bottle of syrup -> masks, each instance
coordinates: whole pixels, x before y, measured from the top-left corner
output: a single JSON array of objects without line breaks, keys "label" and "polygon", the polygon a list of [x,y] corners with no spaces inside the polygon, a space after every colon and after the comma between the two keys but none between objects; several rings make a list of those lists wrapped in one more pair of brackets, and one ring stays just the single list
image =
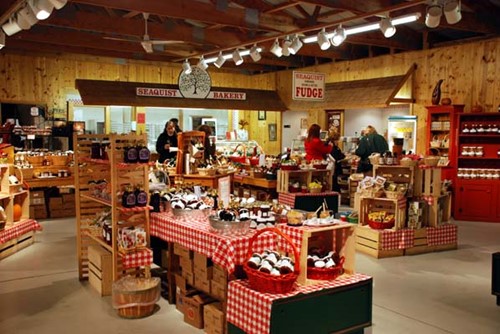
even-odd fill
[{"label": "bottle of syrup", "polygon": [[124,161],[127,163],[137,163],[138,161],[138,151],[136,146],[132,145],[128,146],[127,146],[124,151],[125,152]]},{"label": "bottle of syrup", "polygon": [[148,194],[145,192],[143,187],[139,185],[136,188],[135,192],[136,202],[136,206],[143,207],[144,207],[147,205],[148,201]]},{"label": "bottle of syrup", "polygon": [[147,146],[144,142],[139,142],[139,143],[136,148],[137,148],[138,154],[138,162],[143,163],[148,163],[150,158],[150,151]]},{"label": "bottle of syrup", "polygon": [[131,186],[127,186],[124,191],[122,197],[122,206],[126,208],[131,208],[135,206],[136,204],[136,196]]}]

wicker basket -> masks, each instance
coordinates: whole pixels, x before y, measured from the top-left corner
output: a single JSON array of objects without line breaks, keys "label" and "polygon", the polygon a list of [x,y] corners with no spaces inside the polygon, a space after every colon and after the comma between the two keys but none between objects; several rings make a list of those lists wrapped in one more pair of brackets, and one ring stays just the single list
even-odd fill
[{"label": "wicker basket", "polygon": [[217,170],[213,168],[198,168],[199,175],[202,176],[215,176]]},{"label": "wicker basket", "polygon": [[385,194],[387,198],[392,199],[400,199],[404,197],[406,192],[397,191],[393,191],[385,190]]},{"label": "wicker basket", "polygon": [[307,278],[309,279],[324,280],[333,280],[342,274],[343,274],[343,265],[346,259],[342,256],[339,261],[339,262],[336,266],[329,268],[324,268],[308,267],[307,270]]},{"label": "wicker basket", "polygon": [[372,188],[374,187],[366,189],[361,189],[359,192],[361,196],[371,198],[376,198],[381,197],[384,192],[385,191],[381,188]]},{"label": "wicker basket", "polygon": [[404,160],[400,160],[400,165],[406,167],[410,167],[419,165],[417,160],[410,159],[406,159]]},{"label": "wicker basket", "polygon": [[277,276],[271,275],[249,267],[247,263],[244,264],[244,269],[248,277],[250,287],[258,292],[281,294],[291,292],[300,273],[300,267],[299,263],[300,259],[298,250],[292,240],[277,228],[265,228],[256,232],[251,238],[249,242],[248,257],[250,259],[253,253],[252,247],[258,236],[264,233],[273,233],[277,234],[283,238],[293,250],[294,258],[294,272]]},{"label": "wicker basket", "polygon": [[146,278],[139,278],[128,276],[122,278],[113,284],[112,299],[113,306],[121,317],[128,318],[140,318],[148,316],[154,312],[156,303],[159,299],[160,295],[160,280],[158,277]]},{"label": "wicker basket", "polygon": [[43,156],[37,155],[35,156],[34,154],[33,156],[27,155],[25,158],[31,165],[36,166],[41,166],[43,162]]},{"label": "wicker basket", "polygon": [[309,188],[308,188],[310,193],[319,193],[323,190],[322,189],[321,187],[311,187]]},{"label": "wicker basket", "polygon": [[68,162],[68,156],[64,155],[52,155],[51,158],[52,164],[55,166],[66,166]]},{"label": "wicker basket", "polygon": [[440,159],[440,157],[438,156],[429,156],[424,158],[424,164],[428,166],[433,167],[437,166]]}]

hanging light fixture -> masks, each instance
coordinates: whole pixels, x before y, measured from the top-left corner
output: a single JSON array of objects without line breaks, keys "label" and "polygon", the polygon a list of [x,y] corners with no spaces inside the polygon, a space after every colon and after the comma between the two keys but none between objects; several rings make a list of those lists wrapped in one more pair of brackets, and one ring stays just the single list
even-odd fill
[{"label": "hanging light fixture", "polygon": [[197,66],[199,68],[203,70],[206,70],[208,67],[208,65],[205,60],[203,56],[202,55],[199,59]]},{"label": "hanging light fixture", "polygon": [[281,46],[282,50],[283,57],[284,56],[288,56],[292,53],[290,52],[291,44],[292,44],[289,38],[287,36],[282,42]]},{"label": "hanging light fixture", "polygon": [[254,44],[252,48],[250,50],[250,56],[254,62],[257,62],[261,60],[260,48],[256,47],[258,46]]},{"label": "hanging light fixture", "polygon": [[325,28],[323,28],[317,35],[317,42],[320,47],[321,50],[327,50],[331,45],[330,41],[326,33]]},{"label": "hanging light fixture", "polygon": [[32,9],[29,5],[26,5],[18,11],[17,16],[17,22],[20,27],[25,30],[29,30],[32,26],[38,22],[38,20],[35,15],[35,14]]},{"label": "hanging light fixture", "polygon": [[214,66],[218,67],[216,68],[221,68],[225,62],[227,60],[223,57],[222,52],[219,52],[219,54],[217,58],[214,63]]},{"label": "hanging light fixture", "polygon": [[449,0],[444,3],[443,8],[444,13],[448,24],[454,24],[458,23],[461,19],[462,18],[461,11],[461,2],[456,0]]},{"label": "hanging light fixture", "polygon": [[302,41],[301,40],[298,36],[297,33],[292,40],[292,42],[290,48],[290,52],[291,54],[295,54],[300,50],[303,45]]},{"label": "hanging light fixture", "polygon": [[272,46],[270,50],[270,52],[274,54],[275,56],[280,57],[283,55],[282,50],[282,48],[280,47],[278,39],[275,39],[275,41]]},{"label": "hanging light fixture", "polygon": [[5,48],[6,42],[6,36],[4,32],[0,30],[0,48],[1,50],[4,46]]},{"label": "hanging light fixture", "polygon": [[67,0],[49,0],[52,5],[58,10],[62,8],[67,4]]},{"label": "hanging light fixture", "polygon": [[346,38],[345,29],[341,26],[343,25],[339,25],[335,30],[331,39],[331,41],[332,45],[336,47],[342,44]]},{"label": "hanging light fixture", "polygon": [[4,31],[7,36],[11,36],[21,31],[22,29],[17,22],[17,20],[13,18],[15,17],[10,17],[8,22],[4,23],[2,26],[3,31]]},{"label": "hanging light fixture", "polygon": [[238,66],[242,64],[243,63],[243,59],[238,49],[235,49],[232,55],[233,60],[236,66]]},{"label": "hanging light fixture", "polygon": [[383,34],[386,38],[390,38],[391,37],[396,33],[396,29],[394,25],[392,23],[390,18],[388,17],[386,17],[382,19],[380,23],[380,29]]},{"label": "hanging light fixture", "polygon": [[31,6],[35,14],[37,19],[42,20],[44,20],[48,18],[52,12],[54,7],[52,3],[49,2],[49,0],[31,0],[29,3]]},{"label": "hanging light fixture", "polygon": [[183,71],[186,74],[190,74],[192,71],[191,65],[190,64],[187,58],[182,65]]},{"label": "hanging light fixture", "polygon": [[431,28],[435,28],[439,26],[441,17],[442,15],[442,8],[434,2],[434,4],[427,7],[426,14],[425,23],[427,27]]}]

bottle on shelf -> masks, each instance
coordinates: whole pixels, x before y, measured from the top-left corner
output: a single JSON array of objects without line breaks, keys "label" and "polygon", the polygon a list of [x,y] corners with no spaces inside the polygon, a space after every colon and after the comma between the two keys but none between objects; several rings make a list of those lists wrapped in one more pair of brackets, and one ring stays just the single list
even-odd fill
[{"label": "bottle on shelf", "polygon": [[148,163],[150,159],[150,151],[145,143],[141,141],[139,141],[139,143],[136,148],[138,152],[138,162],[143,163]]},{"label": "bottle on shelf", "polygon": [[125,147],[124,152],[124,162],[127,163],[137,163],[138,161],[138,151],[136,146],[131,144],[128,145],[130,146]]},{"label": "bottle on shelf", "polygon": [[126,208],[131,208],[135,206],[136,204],[136,196],[131,186],[129,185],[128,185],[123,192],[122,197],[122,206]]},{"label": "bottle on shelf", "polygon": [[148,196],[144,189],[145,188],[140,185],[137,185],[135,192],[136,204],[136,206],[143,207],[145,207],[147,204],[148,200]]}]

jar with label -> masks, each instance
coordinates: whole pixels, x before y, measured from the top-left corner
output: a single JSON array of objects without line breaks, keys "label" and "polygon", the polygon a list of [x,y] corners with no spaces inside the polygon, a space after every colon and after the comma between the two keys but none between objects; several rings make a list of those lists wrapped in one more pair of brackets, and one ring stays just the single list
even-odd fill
[{"label": "jar with label", "polygon": [[463,127],[462,132],[463,133],[465,134],[470,132],[469,126],[466,122]]},{"label": "jar with label", "polygon": [[138,154],[138,161],[141,163],[148,163],[150,158],[150,151],[147,146],[144,142],[140,141],[136,148],[137,148]]},{"label": "jar with label", "polygon": [[148,194],[145,192],[143,187],[138,185],[135,191],[136,202],[135,204],[140,207],[144,207],[147,205],[148,201]]},{"label": "jar with label", "polygon": [[131,208],[135,206],[136,204],[136,196],[131,186],[127,186],[124,191],[122,195],[122,206],[126,208]]},{"label": "jar with label", "polygon": [[482,157],[484,154],[483,147],[481,146],[477,146],[479,147],[475,147],[474,155],[480,157]]},{"label": "jar with label", "polygon": [[124,162],[129,163],[137,163],[138,159],[138,153],[137,148],[135,145],[131,145],[124,148]]}]

